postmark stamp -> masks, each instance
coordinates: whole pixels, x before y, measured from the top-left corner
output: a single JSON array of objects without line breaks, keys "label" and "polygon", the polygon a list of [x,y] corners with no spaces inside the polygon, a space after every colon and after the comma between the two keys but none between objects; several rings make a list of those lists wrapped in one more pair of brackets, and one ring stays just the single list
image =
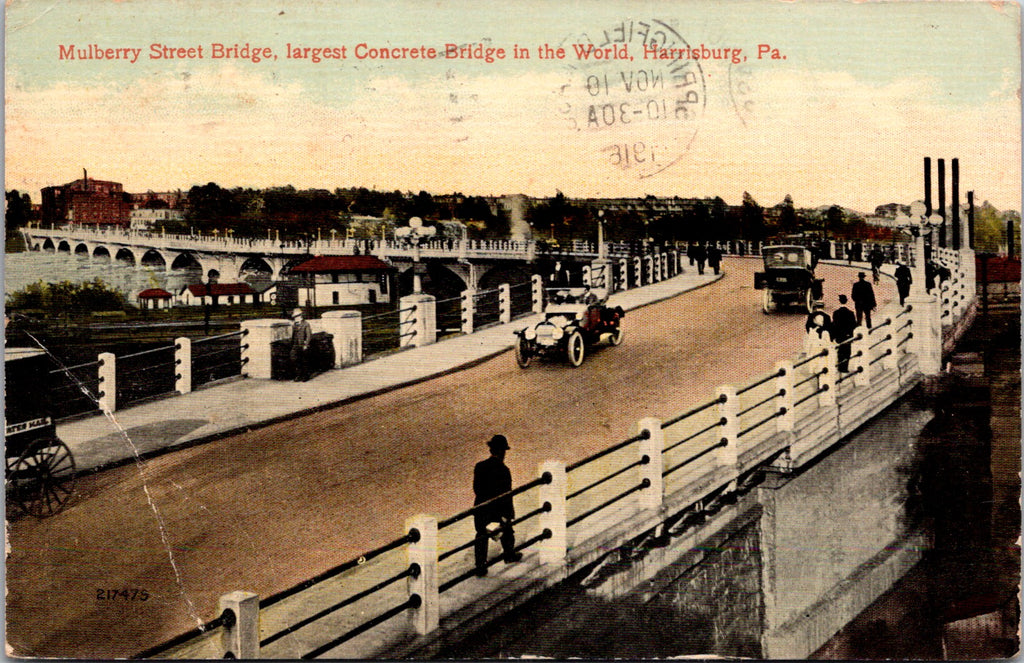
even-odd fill
[{"label": "postmark stamp", "polygon": [[559,112],[569,130],[581,134],[589,151],[596,154],[599,162],[638,179],[654,176],[680,161],[696,135],[707,106],[707,85],[700,55],[668,21],[657,19],[624,19],[611,26],[563,40],[570,76],[560,91]]}]

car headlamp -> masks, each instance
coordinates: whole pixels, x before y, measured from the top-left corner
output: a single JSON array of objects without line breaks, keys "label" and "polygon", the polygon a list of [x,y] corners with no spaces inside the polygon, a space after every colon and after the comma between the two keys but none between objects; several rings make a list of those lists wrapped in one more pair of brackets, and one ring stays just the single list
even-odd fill
[{"label": "car headlamp", "polygon": [[561,327],[555,326],[552,331],[552,338],[559,339],[564,336],[564,332]]},{"label": "car headlamp", "polygon": [[528,340],[534,340],[537,335],[535,329],[530,328],[525,330],[524,334],[524,338]]}]

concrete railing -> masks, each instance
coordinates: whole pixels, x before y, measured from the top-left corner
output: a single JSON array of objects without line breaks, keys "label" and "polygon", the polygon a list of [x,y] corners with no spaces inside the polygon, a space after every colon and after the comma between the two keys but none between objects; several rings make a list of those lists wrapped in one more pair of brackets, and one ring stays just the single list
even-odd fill
[{"label": "concrete railing", "polygon": [[[516,508],[517,550],[525,555],[515,574],[474,581],[472,508],[443,520],[423,514],[409,518],[402,538],[283,593],[263,599],[245,593],[260,609],[209,625],[142,654],[180,658],[218,658],[226,655],[277,658],[325,656],[347,658],[407,656],[445,630],[480,619],[497,593],[536,593],[670,517],[686,512],[699,513],[716,496],[740,489],[756,469],[769,466],[785,472],[809,463],[910,390],[927,374],[940,371],[941,359],[937,300],[881,310],[875,328],[858,327],[853,338],[840,344],[812,334],[803,353],[742,385],[722,385],[709,400],[681,414],[638,421],[630,438],[570,465],[557,458],[540,464],[536,478],[510,491]],[[243,593],[224,596],[223,607]]]}]

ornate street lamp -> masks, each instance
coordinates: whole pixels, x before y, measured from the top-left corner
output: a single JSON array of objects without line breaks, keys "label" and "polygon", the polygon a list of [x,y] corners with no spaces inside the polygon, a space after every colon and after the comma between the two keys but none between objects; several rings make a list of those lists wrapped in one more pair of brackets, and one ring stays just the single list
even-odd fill
[{"label": "ornate street lamp", "polygon": [[421,243],[433,237],[436,233],[436,228],[432,226],[424,226],[421,217],[411,217],[408,226],[396,228],[394,232],[396,237],[400,237],[412,243],[413,249],[413,289],[415,294],[422,293],[420,253]]},{"label": "ornate street lamp", "polygon": [[936,228],[942,225],[943,217],[937,213],[927,214],[927,209],[924,203],[918,200],[911,204],[909,216],[898,213],[896,217],[896,227],[900,230],[911,235],[915,240],[915,258],[913,270],[913,281],[915,291],[919,294],[923,294],[926,280],[925,240]]}]

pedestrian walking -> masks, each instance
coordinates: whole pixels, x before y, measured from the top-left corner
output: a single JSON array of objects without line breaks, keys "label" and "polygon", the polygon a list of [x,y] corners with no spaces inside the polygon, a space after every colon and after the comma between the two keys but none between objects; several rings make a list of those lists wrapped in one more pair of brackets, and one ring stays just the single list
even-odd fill
[{"label": "pedestrian walking", "polygon": [[863,323],[869,330],[871,327],[871,311],[876,308],[876,301],[872,285],[864,279],[866,276],[864,272],[858,272],[858,280],[853,286],[851,292],[851,298],[855,306],[857,324]]},{"label": "pedestrian walking", "polygon": [[906,299],[909,295],[912,282],[912,275],[911,271],[907,265],[903,263],[898,263],[894,274],[898,291],[900,306],[904,305]]},{"label": "pedestrian walking", "polygon": [[295,308],[292,313],[293,326],[290,356],[295,381],[303,382],[309,380],[309,353],[312,337],[311,325],[304,317],[304,311],[300,308]]},{"label": "pedestrian walking", "polygon": [[[486,459],[477,463],[474,469],[473,487],[475,498],[474,520],[476,535],[474,546],[476,576],[487,576],[487,555],[489,538],[495,533],[499,533],[505,563],[513,563],[522,560],[522,554],[515,551],[515,538],[512,522],[515,517],[513,499],[508,493],[512,490],[511,472],[503,462],[509,446],[506,437],[502,435],[494,435],[487,443],[491,455]],[[498,530],[493,532],[487,528],[490,523],[498,523]]]},{"label": "pedestrian walking", "polygon": [[824,303],[815,303],[812,312],[809,313],[805,324],[805,330],[808,334],[814,332],[820,337],[826,332],[831,332],[831,318],[824,310]]},{"label": "pedestrian walking", "polygon": [[720,272],[720,268],[722,257],[721,251],[715,244],[709,244],[706,252],[708,264],[717,276]]},{"label": "pedestrian walking", "polygon": [[880,277],[880,270],[884,260],[883,255],[879,247],[875,246],[870,253],[869,258],[872,269],[873,282],[876,284],[879,283]]},{"label": "pedestrian walking", "polygon": [[695,264],[695,255],[696,245],[692,242],[688,242],[686,254],[689,262],[689,265],[692,266]]},{"label": "pedestrian walking", "polygon": [[705,263],[707,258],[707,252],[703,245],[697,244],[694,248],[694,259],[697,265],[699,276],[704,274]]},{"label": "pedestrian walking", "polygon": [[851,343],[845,342],[853,337],[858,323],[855,314],[846,305],[848,298],[844,295],[838,295],[840,306],[834,311],[831,317],[831,327],[833,340],[837,343],[837,369],[841,372],[849,372],[849,362],[851,355]]}]

